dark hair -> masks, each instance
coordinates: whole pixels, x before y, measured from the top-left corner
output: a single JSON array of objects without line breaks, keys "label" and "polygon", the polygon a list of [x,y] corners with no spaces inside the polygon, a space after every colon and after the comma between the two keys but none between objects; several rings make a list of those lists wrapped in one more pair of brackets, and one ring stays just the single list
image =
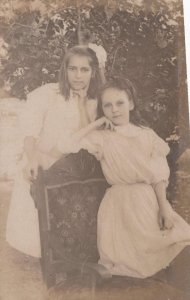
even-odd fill
[{"label": "dark hair", "polygon": [[99,94],[98,101],[98,105],[97,112],[98,118],[102,117],[104,115],[102,107],[102,96],[105,90],[109,88],[114,88],[118,90],[125,91],[131,101],[133,102],[134,106],[133,110],[130,111],[130,116],[129,114],[130,122],[135,125],[140,126],[147,126],[147,122],[143,119],[137,107],[138,98],[137,95],[137,90],[135,86],[129,79],[121,77],[112,77],[101,89]]},{"label": "dark hair", "polygon": [[60,92],[65,98],[67,100],[69,99],[70,87],[67,76],[67,68],[70,58],[76,55],[86,57],[89,59],[89,63],[92,69],[92,75],[87,93],[87,96],[91,99],[95,99],[99,90],[101,86],[101,80],[99,72],[99,65],[98,60],[94,51],[91,49],[85,46],[74,46],[67,51],[65,55],[60,69],[59,78],[59,86]]}]

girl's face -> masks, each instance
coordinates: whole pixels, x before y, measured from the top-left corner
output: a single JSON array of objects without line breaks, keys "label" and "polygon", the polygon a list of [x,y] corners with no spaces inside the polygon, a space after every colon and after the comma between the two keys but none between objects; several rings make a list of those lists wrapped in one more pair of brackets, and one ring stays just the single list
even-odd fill
[{"label": "girl's face", "polygon": [[87,57],[78,55],[75,55],[71,57],[68,63],[67,70],[67,76],[69,84],[72,89],[77,91],[79,90],[83,90],[86,89],[87,91],[91,80],[92,74],[92,68],[89,63],[89,59]]},{"label": "girl's face", "polygon": [[129,112],[134,108],[134,104],[125,91],[110,87],[105,90],[104,91],[102,95],[102,107],[104,115],[115,125],[125,125],[129,123]]}]

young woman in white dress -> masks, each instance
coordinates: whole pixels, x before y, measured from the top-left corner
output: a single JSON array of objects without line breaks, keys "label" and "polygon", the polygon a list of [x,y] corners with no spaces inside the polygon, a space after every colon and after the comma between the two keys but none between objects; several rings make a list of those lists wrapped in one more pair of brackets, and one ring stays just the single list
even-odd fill
[{"label": "young woman in white dress", "polygon": [[97,104],[96,95],[101,83],[99,72],[99,65],[97,57],[94,51],[88,47],[76,46],[67,51],[65,56],[60,71],[59,83],[46,84],[40,87],[28,94],[27,100],[24,111],[21,117],[21,130],[24,137],[24,142],[23,157],[18,166],[18,171],[15,177],[15,181],[8,215],[6,235],[6,239],[11,246],[24,253],[36,257],[41,257],[41,251],[39,234],[38,215],[30,194],[30,180],[36,178],[38,167],[40,164],[46,170],[67,151],[67,143],[72,133],[77,131],[84,126],[95,120],[97,111]]},{"label": "young woman in white dress", "polygon": [[[166,157],[169,152],[169,147],[154,131],[144,126],[139,118],[136,103],[136,91],[130,80],[116,79],[103,88],[100,99],[100,108],[104,116],[84,128],[79,132],[73,135],[73,141],[70,146],[75,152],[80,148],[86,149],[100,160],[103,172],[111,187],[107,189],[106,193],[100,205],[98,215],[98,246],[100,257],[99,263],[103,265],[114,275],[123,275],[140,278],[145,278],[151,276],[167,266],[190,242],[190,226],[174,211],[166,198],[166,190],[168,182],[169,170]],[[108,130],[99,130],[104,124]]]}]

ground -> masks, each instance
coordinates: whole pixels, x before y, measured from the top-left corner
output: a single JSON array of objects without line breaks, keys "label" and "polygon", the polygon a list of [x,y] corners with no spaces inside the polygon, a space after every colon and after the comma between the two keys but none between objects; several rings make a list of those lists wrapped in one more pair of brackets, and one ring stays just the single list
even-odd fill
[{"label": "ground", "polygon": [[[22,254],[11,248],[5,241],[5,228],[11,192],[12,182],[0,182],[0,271],[0,300],[68,300],[126,300],[186,300],[190,299],[190,268],[189,264],[190,254],[188,247],[184,252],[175,262],[171,267],[152,278],[144,280],[137,280],[115,277],[98,285],[96,289],[86,283],[79,278],[69,283],[60,285],[55,288],[48,290],[43,282],[39,260]],[[184,191],[185,200],[182,206],[183,210],[187,211],[186,203],[188,203],[188,198],[190,186],[184,183],[187,179],[180,180],[181,187],[180,192]]]}]

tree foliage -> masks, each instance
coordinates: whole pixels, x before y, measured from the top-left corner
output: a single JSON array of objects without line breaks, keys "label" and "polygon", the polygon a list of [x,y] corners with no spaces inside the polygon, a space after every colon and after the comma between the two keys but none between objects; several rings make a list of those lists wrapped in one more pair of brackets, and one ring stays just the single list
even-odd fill
[{"label": "tree foliage", "polygon": [[[139,106],[144,117],[149,123],[162,137],[170,139],[175,143],[178,139],[177,131],[178,119],[179,66],[180,66],[178,46],[181,32],[183,36],[182,24],[183,17],[181,1],[170,1],[170,5],[163,0],[154,1],[150,0],[142,1],[121,0],[117,1],[113,0],[96,1],[86,0],[80,1],[80,5],[76,1],[44,0],[18,1],[14,0],[12,4],[10,18],[1,16],[1,24],[4,46],[3,44],[4,54],[1,58],[1,78],[6,88],[10,91],[11,95],[20,98],[25,98],[28,92],[41,85],[48,82],[56,82],[61,62],[67,47],[77,44],[77,28],[80,16],[82,28],[90,30],[93,34],[94,42],[103,45],[108,55],[108,61],[106,67],[106,73],[107,77],[114,75],[129,77],[136,85],[139,92]],[[184,48],[182,51],[182,55],[184,55]]]},{"label": "tree foliage", "polygon": [[184,91],[184,100],[178,97],[182,95],[181,90],[186,91],[185,57],[183,27],[183,16],[181,0],[90,0],[1,0],[0,7],[0,67],[1,71],[0,83],[11,95],[21,99],[25,98],[28,92],[45,83],[57,81],[60,65],[67,47],[77,44],[77,30],[80,21],[82,29],[87,29],[91,31],[95,43],[103,45],[108,55],[108,61],[106,67],[106,74],[107,78],[113,75],[128,77],[135,83],[139,92],[139,107],[144,117],[153,129],[170,143],[171,149],[169,160],[173,176],[172,186],[174,191],[175,182],[174,177],[175,166],[174,162],[178,154],[180,144],[184,148],[187,143],[187,123],[188,115],[183,115],[184,124],[179,124],[179,108],[184,105],[186,95]]}]

